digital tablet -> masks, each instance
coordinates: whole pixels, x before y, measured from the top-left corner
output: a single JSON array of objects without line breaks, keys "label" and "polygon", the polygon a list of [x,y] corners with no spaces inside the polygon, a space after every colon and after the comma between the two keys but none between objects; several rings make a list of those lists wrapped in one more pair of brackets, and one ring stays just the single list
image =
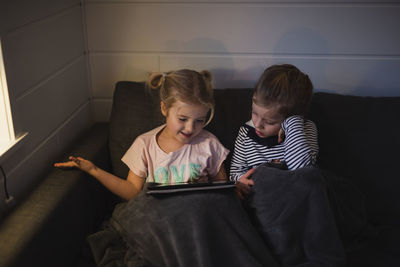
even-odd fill
[{"label": "digital tablet", "polygon": [[182,192],[192,191],[207,190],[215,190],[231,188],[235,188],[235,182],[231,181],[216,181],[212,182],[198,182],[200,183],[195,182],[179,183],[173,184],[151,183],[147,183],[147,189],[146,194],[162,194]]}]

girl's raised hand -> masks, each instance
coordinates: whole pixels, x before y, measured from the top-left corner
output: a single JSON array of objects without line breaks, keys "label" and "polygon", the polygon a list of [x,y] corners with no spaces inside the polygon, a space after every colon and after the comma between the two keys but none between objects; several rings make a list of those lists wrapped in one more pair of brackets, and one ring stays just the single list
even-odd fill
[{"label": "girl's raised hand", "polygon": [[70,156],[69,159],[70,161],[59,163],[55,163],[54,166],[60,168],[77,168],[88,173],[93,169],[97,168],[96,167],[92,162],[83,158],[79,157]]}]

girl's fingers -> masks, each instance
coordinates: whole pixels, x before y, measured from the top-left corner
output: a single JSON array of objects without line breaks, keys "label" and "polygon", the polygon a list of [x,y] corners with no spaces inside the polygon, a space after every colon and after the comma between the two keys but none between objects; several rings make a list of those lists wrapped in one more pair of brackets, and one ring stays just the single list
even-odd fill
[{"label": "girl's fingers", "polygon": [[71,156],[68,158],[78,166],[80,166],[81,162],[81,161],[85,160],[83,159],[84,158]]},{"label": "girl's fingers", "polygon": [[254,167],[253,169],[251,169],[245,173],[245,174],[240,177],[239,182],[240,182],[247,187],[253,186],[254,185],[254,181],[251,178],[251,176],[255,171]]},{"label": "girl's fingers", "polygon": [[255,169],[253,169],[255,168],[251,169],[244,174],[240,179],[244,178],[245,179],[249,179],[250,176],[254,173]]},{"label": "girl's fingers", "polygon": [[240,193],[243,193],[247,195],[250,191],[251,190],[249,186],[241,182],[237,183],[237,185],[238,189],[242,192]]},{"label": "girl's fingers", "polygon": [[53,165],[56,167],[65,168],[69,168],[76,167],[76,163],[72,161],[68,161],[70,162],[56,163]]},{"label": "girl's fingers", "polygon": [[244,185],[250,187],[248,186],[252,186],[254,185],[254,181],[250,179],[242,179],[240,182]]},{"label": "girl's fingers", "polygon": [[253,186],[254,185],[254,181],[250,179],[247,180],[247,185]]},{"label": "girl's fingers", "polygon": [[71,156],[70,156],[67,158],[71,161],[56,163],[54,165],[55,167],[66,168],[68,168],[79,167],[81,162],[83,159],[83,158]]}]

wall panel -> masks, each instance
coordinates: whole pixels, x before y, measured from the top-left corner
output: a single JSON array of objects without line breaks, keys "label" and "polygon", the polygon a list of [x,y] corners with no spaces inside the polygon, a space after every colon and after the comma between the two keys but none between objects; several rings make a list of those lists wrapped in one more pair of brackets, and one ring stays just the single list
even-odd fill
[{"label": "wall panel", "polygon": [[117,54],[112,54],[108,53],[106,54],[96,53],[90,56],[90,65],[92,81],[93,95],[94,98],[111,98],[116,82],[123,80],[128,80],[139,81],[144,80],[150,71],[158,71],[159,65],[158,55],[121,53]]},{"label": "wall panel", "polygon": [[82,105],[89,100],[89,94],[87,80],[86,63],[83,56],[77,61],[65,70],[38,88],[23,97],[16,102],[16,107],[19,120],[24,127],[25,131],[29,132],[29,141],[24,148],[30,151],[50,135]]},{"label": "wall panel", "polygon": [[[92,80],[95,99],[94,104],[95,119],[106,120],[111,106],[112,86],[119,77],[115,74],[105,75],[106,71],[97,71],[96,67],[106,69],[108,73],[121,72],[130,56],[159,56],[159,70],[164,71],[182,68],[207,69],[213,71],[215,88],[234,87],[252,87],[264,69],[271,64],[282,63],[293,63],[311,76],[317,91],[333,92],[347,94],[381,96],[399,96],[400,68],[400,37],[398,30],[400,23],[400,1],[395,0],[382,2],[369,0],[344,1],[340,0],[316,0],[308,1],[292,0],[280,2],[270,0],[262,1],[232,1],[224,0],[216,2],[202,0],[166,1],[128,1],[89,0],[86,4],[86,19],[88,38],[88,48],[91,56]],[[139,81],[144,80],[146,76],[143,67],[132,79]],[[143,66],[149,63],[142,61]]]},{"label": "wall panel", "polygon": [[400,6],[350,6],[309,4],[305,5],[256,4],[240,5],[230,3],[222,4],[131,4],[88,4],[87,9],[88,42],[90,51],[148,51],[194,53],[230,53],[303,54],[338,54],[342,55],[363,54],[373,54],[400,55],[400,36],[397,29],[400,24]]},{"label": "wall panel", "polygon": [[88,101],[81,106],[80,106],[62,126],[60,126],[57,132],[58,142],[58,146],[61,152],[65,154],[65,149],[69,147],[72,144],[77,141],[77,139],[82,133],[90,128],[92,120],[93,120],[92,113],[91,103]]},{"label": "wall panel", "polygon": [[[84,34],[84,23],[81,1],[73,0],[41,0],[35,1],[20,0],[16,1],[0,1],[0,36],[3,48],[8,86],[13,116],[15,133],[29,132],[28,136],[13,154],[9,155],[2,164],[7,176],[8,191],[19,203],[26,195],[27,191],[41,180],[61,154],[66,152],[62,150],[92,124],[88,68]],[[0,190],[0,200],[5,197]],[[3,184],[3,180],[0,176],[0,183]]]},{"label": "wall panel", "polygon": [[6,66],[8,84],[12,94],[16,98],[32,87],[36,85],[53,73],[83,54],[84,48],[82,29],[82,21],[79,5],[59,14],[31,24],[10,33],[3,38],[4,48],[5,68]]},{"label": "wall panel", "polygon": [[50,16],[57,13],[61,10],[67,9],[73,6],[76,6],[80,4],[80,0],[35,0],[33,5],[31,0],[5,0],[0,2],[0,22],[0,34],[4,34],[17,28],[22,27],[37,20],[40,20],[45,17]]}]

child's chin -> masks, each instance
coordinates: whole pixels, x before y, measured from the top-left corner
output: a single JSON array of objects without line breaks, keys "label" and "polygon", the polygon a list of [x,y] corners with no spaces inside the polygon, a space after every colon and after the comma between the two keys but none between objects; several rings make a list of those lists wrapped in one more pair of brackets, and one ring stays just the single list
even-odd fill
[{"label": "child's chin", "polygon": [[178,140],[183,144],[186,144],[190,142],[192,139],[192,135],[191,137],[181,136],[182,137]]}]

